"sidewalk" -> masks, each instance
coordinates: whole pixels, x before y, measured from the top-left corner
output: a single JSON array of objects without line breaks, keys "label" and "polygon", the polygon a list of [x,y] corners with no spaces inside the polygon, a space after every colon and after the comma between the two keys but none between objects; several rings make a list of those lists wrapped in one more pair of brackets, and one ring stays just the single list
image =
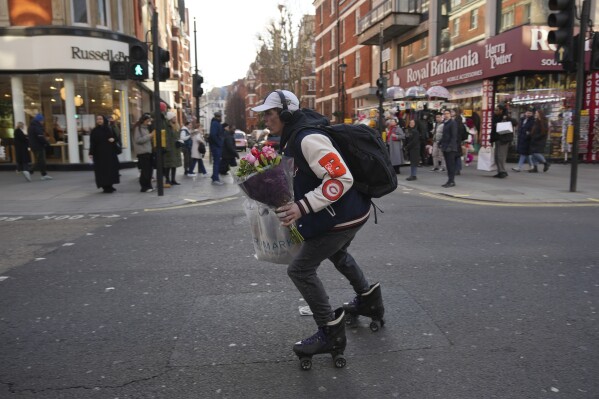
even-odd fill
[{"label": "sidewalk", "polygon": [[155,190],[149,193],[140,193],[137,168],[121,169],[120,183],[113,186],[118,190],[111,194],[104,194],[101,189],[96,189],[93,171],[73,171],[63,172],[53,171],[48,173],[54,180],[40,181],[39,171],[32,175],[32,182],[27,182],[22,174],[6,171],[0,172],[0,215],[61,214],[81,214],[115,212],[161,208],[185,205],[195,202],[218,199],[238,195],[240,192],[232,176],[221,176],[221,180],[226,183],[221,186],[212,185],[210,177],[197,176],[193,178],[182,175],[183,168],[178,168],[181,174],[177,178],[180,184],[169,188],[164,188],[164,196],[158,196],[156,183],[153,183]]},{"label": "sidewalk", "polygon": [[455,177],[456,187],[446,188],[441,187],[447,180],[447,172],[431,172],[431,166],[418,168],[417,180],[409,182],[405,180],[409,175],[410,167],[402,167],[398,180],[401,187],[421,190],[430,193],[435,193],[464,199],[512,203],[591,203],[596,202],[599,206],[599,164],[579,164],[576,185],[576,192],[570,192],[570,184],[571,164],[552,164],[548,172],[530,173],[526,171],[516,172],[510,169],[517,164],[506,164],[509,176],[503,179],[493,178],[496,172],[488,172],[476,169],[475,162],[471,166],[463,167],[461,175]]},{"label": "sidewalk", "polygon": [[[141,193],[138,181],[138,172],[135,167],[121,170],[121,184],[115,185],[117,192],[105,195],[95,187],[93,171],[52,172],[53,181],[40,181],[40,173],[34,173],[32,183],[27,182],[22,175],[12,171],[0,171],[0,215],[61,214],[86,214],[162,208],[241,195],[231,175],[222,179],[225,185],[221,186],[212,185],[209,177],[186,177],[180,174],[177,179],[182,185],[165,188],[163,196],[158,196],[157,191],[150,193]],[[402,167],[398,177],[399,185],[398,190],[407,191],[414,190],[467,200],[490,201],[506,203],[561,203],[599,204],[599,165],[580,164],[578,168],[577,192],[569,192],[571,164],[553,164],[548,172],[535,174],[511,171],[513,164],[509,164],[509,176],[504,179],[493,178],[494,173],[477,170],[475,164],[463,168],[462,175],[456,177],[456,186],[452,188],[441,188],[447,179],[446,172],[430,172],[431,166],[418,168],[418,180],[408,182],[409,167]]]}]

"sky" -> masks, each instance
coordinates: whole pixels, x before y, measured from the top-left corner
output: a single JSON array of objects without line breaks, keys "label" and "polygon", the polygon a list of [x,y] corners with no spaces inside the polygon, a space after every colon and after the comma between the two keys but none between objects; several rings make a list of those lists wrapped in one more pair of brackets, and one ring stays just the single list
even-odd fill
[{"label": "sky", "polygon": [[283,4],[290,10],[295,26],[299,23],[301,16],[305,14],[314,14],[313,0],[187,0],[185,5],[189,9],[191,48],[191,65],[195,72],[195,55],[194,48],[195,44],[193,22],[195,16],[198,57],[198,68],[204,79],[203,90],[229,85],[238,79],[245,77],[250,65],[255,59],[259,42],[257,38],[258,34],[265,33],[267,26],[274,20],[278,20],[280,15],[278,5]]}]

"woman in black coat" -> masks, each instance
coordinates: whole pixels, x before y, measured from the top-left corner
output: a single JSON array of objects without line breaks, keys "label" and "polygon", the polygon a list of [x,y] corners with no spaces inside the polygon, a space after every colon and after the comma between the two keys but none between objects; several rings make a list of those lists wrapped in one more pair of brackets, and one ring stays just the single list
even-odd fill
[{"label": "woman in black coat", "polygon": [[530,148],[531,156],[534,166],[529,172],[534,173],[539,172],[537,167],[539,163],[544,164],[543,172],[547,172],[550,165],[543,155],[548,137],[548,121],[541,110],[537,110],[535,113],[535,119],[530,138]]},{"label": "woman in black coat", "polygon": [[420,132],[416,127],[416,123],[414,119],[409,121],[408,128],[406,131],[406,137],[405,148],[408,153],[408,155],[410,162],[410,176],[405,180],[412,181],[417,179],[416,175],[419,162],[421,157],[420,154]]},{"label": "woman in black coat", "polygon": [[23,122],[18,122],[14,133],[15,155],[16,159],[17,171],[22,172],[27,181],[31,181],[30,166],[31,161],[29,151],[29,141],[27,135],[23,132],[24,124]]},{"label": "woman in black coat", "polygon": [[231,166],[237,166],[236,158],[240,158],[236,150],[234,134],[234,128],[226,123],[223,124],[224,132],[224,139],[221,160],[219,171],[220,175],[226,175],[228,172]]},{"label": "woman in black coat", "polygon": [[109,125],[106,117],[100,115],[96,117],[96,127],[91,131],[90,138],[89,156],[93,163],[96,184],[98,188],[102,188],[104,193],[111,193],[117,190],[112,185],[120,183],[119,172],[119,161],[117,156],[118,152],[117,142],[117,138]]}]

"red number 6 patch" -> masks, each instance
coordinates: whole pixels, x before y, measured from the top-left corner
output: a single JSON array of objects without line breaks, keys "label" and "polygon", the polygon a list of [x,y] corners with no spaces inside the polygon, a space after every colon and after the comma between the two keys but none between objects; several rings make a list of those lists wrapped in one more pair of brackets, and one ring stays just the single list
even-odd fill
[{"label": "red number 6 patch", "polygon": [[331,179],[324,182],[322,189],[323,194],[327,199],[331,201],[335,201],[340,198],[343,193],[344,189],[343,185],[339,180]]},{"label": "red number 6 patch", "polygon": [[326,169],[329,175],[333,178],[339,177],[344,175],[347,171],[344,165],[339,158],[335,153],[330,152],[319,160],[319,164]]}]

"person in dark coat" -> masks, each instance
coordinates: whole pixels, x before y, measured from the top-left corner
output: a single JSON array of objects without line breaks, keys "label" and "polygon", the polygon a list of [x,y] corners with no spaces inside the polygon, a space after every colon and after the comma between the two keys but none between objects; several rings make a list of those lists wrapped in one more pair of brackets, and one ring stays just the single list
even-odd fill
[{"label": "person in dark coat", "polygon": [[421,133],[416,126],[416,121],[413,119],[409,121],[408,128],[406,131],[406,138],[405,147],[409,157],[410,163],[410,176],[405,180],[411,181],[416,180],[418,165],[421,159],[420,149]]},{"label": "person in dark coat", "polygon": [[447,188],[455,186],[455,174],[456,164],[455,159],[458,153],[458,145],[457,134],[458,134],[456,121],[452,118],[450,110],[444,110],[444,121],[443,134],[439,144],[443,152],[446,163],[448,177],[448,181],[441,187]]},{"label": "person in dark coat", "polygon": [[534,109],[530,108],[526,110],[524,117],[520,121],[518,130],[517,143],[516,150],[519,155],[519,159],[518,166],[511,169],[516,172],[520,172],[523,167],[525,162],[529,163],[532,166],[530,159],[530,135],[534,125],[533,110]]},{"label": "person in dark coat", "polygon": [[33,174],[36,169],[40,171],[41,175],[41,180],[50,180],[53,178],[47,174],[46,157],[46,149],[50,147],[50,144],[46,138],[43,124],[44,118],[42,114],[39,113],[31,120],[28,131],[29,145],[35,157],[35,164],[29,173]]},{"label": "person in dark coat", "polygon": [[490,141],[494,146],[495,151],[494,156],[497,169],[497,174],[492,177],[503,178],[508,176],[505,165],[507,158],[510,142],[505,142],[500,139],[500,135],[497,131],[497,124],[501,122],[511,122],[513,127],[517,126],[517,122],[511,118],[509,112],[504,104],[498,104],[495,109],[492,121],[492,127]]},{"label": "person in dark coat", "polygon": [[223,146],[221,160],[219,168],[219,174],[223,175],[227,174],[231,166],[237,166],[236,160],[239,156],[236,149],[235,143],[234,132],[234,128],[223,122],[224,136]]},{"label": "person in dark coat", "polygon": [[543,155],[548,137],[548,121],[541,110],[537,110],[535,113],[535,119],[533,127],[531,131],[530,146],[531,157],[534,167],[528,172],[535,173],[539,172],[537,167],[539,163],[544,164],[543,172],[547,172],[550,166],[550,164]]},{"label": "person in dark coat", "polygon": [[27,181],[31,182],[30,163],[31,161],[29,153],[29,142],[28,138],[23,131],[24,126],[24,122],[18,122],[14,132],[15,154],[16,159],[17,171],[23,174]]},{"label": "person in dark coat", "polygon": [[225,184],[220,180],[219,173],[223,145],[224,143],[224,130],[221,123],[222,115],[221,111],[216,111],[211,121],[209,136],[209,147],[213,162],[212,184],[219,185]]},{"label": "person in dark coat", "polygon": [[89,158],[93,161],[93,166],[97,188],[102,188],[104,193],[112,193],[117,190],[112,185],[120,183],[119,170],[119,161],[117,155],[117,150],[118,140],[115,134],[108,124],[108,120],[105,116],[98,115],[96,118],[96,127],[91,131],[90,138]]}]

